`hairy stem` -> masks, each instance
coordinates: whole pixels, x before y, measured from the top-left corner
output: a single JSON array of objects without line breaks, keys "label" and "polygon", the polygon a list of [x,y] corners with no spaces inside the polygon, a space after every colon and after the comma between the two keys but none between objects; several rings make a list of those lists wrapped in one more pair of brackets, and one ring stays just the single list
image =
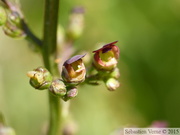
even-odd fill
[{"label": "hairy stem", "polygon": [[[43,54],[43,59],[45,67],[52,73],[52,66],[51,57],[54,56],[55,56],[56,51],[57,33],[57,26],[58,16],[59,0],[46,0],[45,3],[45,9],[44,28],[44,37],[42,50]],[[60,127],[61,119],[60,121],[61,113],[61,107],[60,100],[59,98],[54,96],[49,92],[49,109],[50,113],[49,122],[49,129],[47,135],[60,135]],[[55,57],[53,57],[53,59],[54,61]]]}]

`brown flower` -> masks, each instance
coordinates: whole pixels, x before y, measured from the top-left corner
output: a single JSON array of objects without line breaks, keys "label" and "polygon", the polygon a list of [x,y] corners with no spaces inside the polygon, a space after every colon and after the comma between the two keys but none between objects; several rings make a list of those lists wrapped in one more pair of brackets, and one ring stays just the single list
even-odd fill
[{"label": "brown flower", "polygon": [[105,45],[101,48],[92,52],[95,53],[94,56],[93,63],[96,69],[99,70],[106,70],[108,71],[113,69],[117,66],[119,55],[119,48],[115,45],[113,44],[115,44],[119,41],[116,41]]},{"label": "brown flower", "polygon": [[65,82],[70,83],[80,83],[80,82],[84,81],[86,73],[86,70],[83,62],[82,59],[85,55],[77,55],[73,57],[64,62],[62,72],[62,77]]}]

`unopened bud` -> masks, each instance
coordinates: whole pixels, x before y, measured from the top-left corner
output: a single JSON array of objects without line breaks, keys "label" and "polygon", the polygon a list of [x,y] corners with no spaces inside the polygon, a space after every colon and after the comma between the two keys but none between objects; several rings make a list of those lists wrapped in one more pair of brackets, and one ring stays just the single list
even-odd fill
[{"label": "unopened bud", "polygon": [[117,79],[120,77],[120,73],[119,68],[116,67],[110,74],[110,77]]},{"label": "unopened bud", "polygon": [[67,34],[70,39],[74,39],[73,40],[78,38],[82,35],[84,26],[84,9],[81,7],[77,7],[73,9],[72,12],[70,16],[68,30],[67,29]]},{"label": "unopened bud", "polygon": [[21,24],[21,18],[18,12],[12,12],[8,14],[8,20],[12,23],[17,26],[20,26]]},{"label": "unopened bud", "polygon": [[117,89],[120,85],[119,81],[114,78],[109,78],[105,83],[107,88],[109,89],[107,90],[113,91]]},{"label": "unopened bud", "polygon": [[9,36],[13,38],[22,38],[26,37],[26,36],[25,32],[14,25],[11,24],[7,22],[3,27],[3,30],[6,35]]},{"label": "unopened bud", "polygon": [[36,89],[42,90],[47,89],[49,88],[52,82],[52,76],[48,70],[42,67],[40,67],[32,71],[29,71],[27,74],[28,77],[30,77],[30,82],[31,86],[35,88]]},{"label": "unopened bud", "polygon": [[0,135],[16,135],[15,131],[13,131],[15,130],[9,127],[5,127],[3,126],[1,127],[0,128]]},{"label": "unopened bud", "polygon": [[73,85],[76,85],[83,81],[84,81],[86,73],[86,70],[83,62],[82,59],[85,55],[77,55],[73,57],[64,62],[62,72],[62,77],[65,82]]},{"label": "unopened bud", "polygon": [[5,9],[4,8],[0,6],[0,26],[4,25],[5,24],[7,19],[7,15]]},{"label": "unopened bud", "polygon": [[6,22],[3,27],[3,30],[6,35],[11,37],[14,38],[23,38],[27,35],[26,34],[22,28],[21,18],[19,13],[15,11],[11,11],[13,12],[8,12],[8,17]]},{"label": "unopened bud", "polygon": [[101,48],[97,50],[96,50],[92,52],[96,54],[94,54],[93,64],[97,70],[101,70],[110,71],[114,69],[117,65],[119,56],[119,48],[115,45],[113,45],[119,41],[116,41],[105,45]]},{"label": "unopened bud", "polygon": [[77,96],[78,92],[78,91],[76,87],[71,87],[73,88],[69,88],[66,95],[62,98],[66,101],[73,98]]},{"label": "unopened bud", "polygon": [[56,80],[54,80],[51,85],[49,89],[55,96],[60,96],[61,97],[65,95],[66,93],[66,86],[63,82],[62,80],[58,79]]}]

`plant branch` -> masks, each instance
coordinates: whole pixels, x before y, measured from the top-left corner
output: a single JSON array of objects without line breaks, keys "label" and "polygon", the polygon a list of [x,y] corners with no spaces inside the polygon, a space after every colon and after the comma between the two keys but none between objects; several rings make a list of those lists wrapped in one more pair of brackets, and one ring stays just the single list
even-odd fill
[{"label": "plant branch", "polygon": [[41,48],[43,43],[42,42],[38,37],[34,35],[34,34],[30,29],[24,20],[23,19],[21,20],[22,26],[22,27],[27,36],[26,39],[31,41],[35,43],[39,48]]},{"label": "plant branch", "polygon": [[34,42],[37,47],[40,48],[42,47],[42,42],[31,30],[25,21],[24,18],[23,14],[20,8],[20,5],[14,4],[7,0],[1,0],[10,11],[13,12],[18,13],[18,15],[20,15],[21,22],[22,28],[22,29],[27,36],[26,39]]},{"label": "plant branch", "polygon": [[44,44],[43,42],[44,48],[44,58],[45,56],[48,60],[49,55],[50,55],[55,52],[57,47],[56,48],[57,36],[57,28],[58,16],[59,0],[46,0],[45,5],[45,13],[44,30]]},{"label": "plant branch", "polygon": [[[51,70],[52,65],[51,60],[51,55],[56,53],[57,31],[58,12],[59,4],[59,0],[46,0],[45,3],[45,9],[44,28],[44,36],[42,54],[43,52],[43,59],[45,67],[52,73],[52,68]],[[59,98],[54,96],[49,92],[49,109],[50,113],[49,124],[49,129],[47,134],[50,135],[59,135],[60,129],[60,123],[61,111],[60,100]]]}]

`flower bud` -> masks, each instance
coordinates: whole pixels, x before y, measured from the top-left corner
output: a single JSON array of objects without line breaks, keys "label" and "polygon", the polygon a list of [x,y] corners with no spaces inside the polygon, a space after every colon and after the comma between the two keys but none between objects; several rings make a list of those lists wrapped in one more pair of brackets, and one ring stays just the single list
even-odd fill
[{"label": "flower bud", "polygon": [[0,126],[0,135],[15,135],[15,133],[14,129],[10,128],[11,127],[6,127],[2,126],[1,128]]},{"label": "flower bud", "polygon": [[42,67],[40,67],[32,71],[29,71],[27,74],[28,77],[30,77],[30,82],[31,86],[35,88],[36,89],[42,90],[47,89],[49,88],[52,82],[52,76],[48,70]]},{"label": "flower bud", "polygon": [[104,70],[108,71],[112,70],[117,66],[119,55],[119,48],[115,45],[113,45],[119,41],[116,41],[105,45],[101,48],[97,50],[96,50],[92,52],[96,54],[94,54],[93,64],[97,70]]},{"label": "flower bud", "polygon": [[24,38],[26,36],[25,32],[21,29],[20,29],[14,25],[10,24],[12,23],[7,22],[3,27],[3,30],[6,35],[11,37],[14,38]]},{"label": "flower bud", "polygon": [[10,12],[8,15],[8,21],[9,21],[15,25],[17,26],[21,26],[21,18],[19,13],[14,11],[15,12]]},{"label": "flower bud", "polygon": [[76,97],[78,93],[78,91],[76,87],[71,88],[69,91],[68,89],[67,96],[69,99]]},{"label": "flower bud", "polygon": [[8,12],[8,17],[6,22],[3,28],[4,33],[8,36],[12,37],[13,38],[23,38],[27,35],[26,34],[22,28],[22,26],[21,19],[22,19],[19,13],[15,11],[11,11],[13,12]]},{"label": "flower bud", "polygon": [[79,38],[82,34],[84,26],[84,9],[81,7],[77,7],[73,9],[71,15],[70,14],[69,24],[67,32],[67,34],[69,38],[74,40],[75,39]]},{"label": "flower bud", "polygon": [[0,26],[4,25],[5,24],[7,19],[7,15],[5,9],[4,8],[0,6]]},{"label": "flower bud", "polygon": [[83,62],[82,59],[85,55],[77,55],[73,57],[64,62],[62,72],[62,77],[65,82],[68,83],[76,85],[81,82],[84,81],[86,73],[86,70]]},{"label": "flower bud", "polygon": [[62,80],[58,79],[56,80],[54,80],[51,85],[49,89],[54,95],[59,96],[60,96],[60,97],[65,95],[66,93],[66,86],[63,82]]},{"label": "flower bud", "polygon": [[107,88],[109,89],[107,90],[113,91],[117,89],[120,85],[120,83],[118,82],[119,81],[114,78],[109,78],[105,83]]},{"label": "flower bud", "polygon": [[77,88],[75,87],[71,87],[70,89],[69,87],[67,93],[63,98],[64,101],[68,101],[68,100],[73,98],[77,96],[78,92]]}]

